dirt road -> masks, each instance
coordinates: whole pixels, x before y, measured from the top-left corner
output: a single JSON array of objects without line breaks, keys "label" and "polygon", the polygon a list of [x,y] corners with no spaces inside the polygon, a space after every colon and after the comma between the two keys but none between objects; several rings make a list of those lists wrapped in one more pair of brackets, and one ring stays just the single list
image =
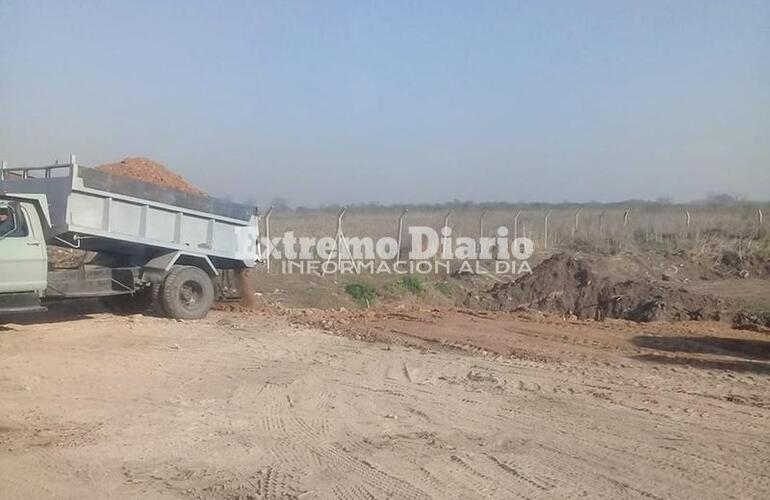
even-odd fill
[{"label": "dirt road", "polygon": [[[100,315],[45,324],[0,326],[0,498],[119,498],[143,495],[155,498],[503,498],[603,497],[614,498],[767,498],[770,494],[770,377],[764,369],[730,370],[652,362],[626,355],[627,336],[601,331],[609,340],[590,354],[597,332],[513,322],[501,330],[553,344],[557,336],[571,338],[575,356],[564,346],[555,358],[541,361],[479,356],[428,344],[419,349],[336,337],[267,316],[217,312],[200,322],[177,322],[156,318]],[[485,321],[470,323],[463,335],[484,334]]]}]

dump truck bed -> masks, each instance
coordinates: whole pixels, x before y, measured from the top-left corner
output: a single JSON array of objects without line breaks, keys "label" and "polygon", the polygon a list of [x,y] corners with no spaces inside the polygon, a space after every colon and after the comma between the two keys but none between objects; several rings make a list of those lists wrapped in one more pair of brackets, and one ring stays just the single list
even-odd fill
[{"label": "dump truck bed", "polygon": [[211,197],[166,189],[159,186],[80,166],[73,161],[69,164],[27,168],[0,168],[0,194],[15,195],[45,196],[48,210],[47,218],[50,244],[139,256],[144,259],[174,251],[179,251],[208,257],[221,268],[252,266],[259,260],[257,219],[255,208]]}]

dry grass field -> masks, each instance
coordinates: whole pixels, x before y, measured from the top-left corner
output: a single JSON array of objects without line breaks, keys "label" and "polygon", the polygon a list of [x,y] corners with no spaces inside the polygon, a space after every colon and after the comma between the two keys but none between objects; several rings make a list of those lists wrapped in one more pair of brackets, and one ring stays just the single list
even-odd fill
[{"label": "dry grass field", "polygon": [[[545,205],[443,207],[402,207],[354,206],[347,209],[343,219],[343,230],[348,237],[398,237],[398,218],[405,208],[410,208],[404,217],[403,240],[408,241],[407,227],[412,226],[427,226],[439,231],[443,228],[446,216],[453,235],[477,238],[481,235],[491,237],[501,225],[507,228],[509,237],[522,236],[532,239],[538,254],[547,255],[560,250],[586,250],[612,253],[622,250],[636,250],[673,251],[679,249],[691,250],[697,253],[717,255],[725,250],[742,254],[754,253],[765,255],[770,253],[766,214],[770,214],[770,204],[748,203],[713,204],[706,203],[682,205],[634,202],[629,204]],[[269,217],[270,236],[275,237],[292,230],[296,236],[321,237],[335,235],[338,208],[325,209],[275,209]]]},{"label": "dry grass field", "polygon": [[[405,208],[409,209],[404,219],[406,225],[425,225],[439,229],[443,227],[445,216],[450,213],[449,224],[455,234],[475,237],[479,236],[479,224],[482,214],[487,237],[493,228],[505,226],[512,230],[518,212],[520,235],[543,241],[545,218],[548,213],[549,241],[558,244],[575,237],[592,240],[596,239],[619,238],[624,234],[636,237],[647,235],[650,242],[653,238],[682,239],[719,235],[725,238],[755,238],[758,230],[758,209],[767,214],[770,209],[770,204],[744,203],[732,205],[679,205],[647,203],[624,206],[614,204],[602,205],[559,205],[548,207],[523,205],[503,208],[478,206],[451,208],[437,207],[403,207],[356,206],[348,207],[344,220],[347,233],[374,237],[395,235],[399,216]],[[326,236],[334,234],[338,207],[324,209],[275,209],[271,216],[271,230],[277,233],[289,230],[310,236]],[[686,220],[688,211],[691,218],[688,236]],[[762,233],[766,232],[768,217],[764,217]],[[574,232],[576,212],[578,215],[578,229]],[[629,215],[624,226],[624,215],[627,210]]]}]

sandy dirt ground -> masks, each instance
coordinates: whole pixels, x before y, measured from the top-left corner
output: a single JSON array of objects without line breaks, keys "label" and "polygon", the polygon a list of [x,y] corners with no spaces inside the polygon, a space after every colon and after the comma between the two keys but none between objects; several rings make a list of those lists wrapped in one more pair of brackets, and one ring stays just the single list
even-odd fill
[{"label": "sandy dirt ground", "polygon": [[[375,313],[344,322],[338,318],[324,319],[333,336],[301,323],[315,324],[312,313],[276,315],[216,312],[199,322],[177,322],[159,318],[100,314],[45,323],[0,325],[0,497],[5,498],[307,498],[768,498],[770,494],[770,407],[767,336],[729,331],[722,325],[633,327],[616,321],[602,324],[428,311],[422,315],[407,312]],[[357,328],[369,342],[346,338]]]}]

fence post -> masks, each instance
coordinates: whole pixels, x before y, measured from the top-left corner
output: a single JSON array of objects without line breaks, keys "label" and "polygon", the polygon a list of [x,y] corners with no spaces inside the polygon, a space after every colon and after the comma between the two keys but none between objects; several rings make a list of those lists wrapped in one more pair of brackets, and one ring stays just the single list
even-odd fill
[{"label": "fence post", "polygon": [[513,234],[514,240],[519,237],[518,236],[518,224],[519,218],[522,212],[521,210],[518,210],[514,217],[514,230]]},{"label": "fence post", "polygon": [[757,208],[757,239],[761,238],[762,233],[763,217],[763,213],[761,209],[762,208]]},{"label": "fence post", "polygon": [[342,207],[338,213],[337,222],[337,226],[335,238],[337,249],[337,265],[338,273],[341,266],[341,260],[342,252],[340,247],[342,242],[341,240],[342,230],[342,220],[346,211],[346,207]]},{"label": "fence post", "polygon": [[337,225],[334,248],[332,252],[330,252],[321,271],[322,276],[326,274],[326,268],[331,260],[334,252],[336,250],[337,260],[337,272],[340,272],[341,268],[342,254],[343,249],[347,253],[347,257],[353,265],[356,274],[360,273],[359,267],[352,255],[345,236],[342,229],[342,221],[348,207],[342,207],[338,213],[337,218]]},{"label": "fence post", "polygon": [[599,226],[598,230],[600,240],[603,236],[604,220],[604,218],[606,211],[607,210],[604,210],[600,213],[599,218]]},{"label": "fence post", "polygon": [[548,221],[551,214],[550,210],[545,214],[544,219],[544,249],[548,249]]},{"label": "fence post", "polygon": [[685,225],[685,239],[689,239],[690,229],[691,220],[691,216],[689,210],[685,210],[685,218],[686,216]]},{"label": "fence post", "polygon": [[400,262],[402,241],[403,220],[408,211],[408,208],[405,208],[399,217],[398,221],[397,250],[396,262],[398,263]]},{"label": "fence post", "polygon": [[576,236],[579,228],[579,219],[582,208],[580,208],[575,212],[574,216],[573,235],[574,238]]},{"label": "fence post", "polygon": [[270,206],[264,217],[266,248],[267,253],[266,260],[266,273],[270,274],[271,266],[271,260],[272,252],[270,234],[270,217],[273,211],[274,206]]},{"label": "fence post", "polygon": [[480,215],[479,222],[479,245],[484,235],[484,220],[487,213],[487,210],[483,209]]},{"label": "fence post", "polygon": [[447,213],[444,219],[444,225],[442,229],[442,238],[441,259],[448,258],[447,253],[447,241],[449,230],[449,224],[448,226],[449,219],[453,212],[454,211],[450,209]]}]

